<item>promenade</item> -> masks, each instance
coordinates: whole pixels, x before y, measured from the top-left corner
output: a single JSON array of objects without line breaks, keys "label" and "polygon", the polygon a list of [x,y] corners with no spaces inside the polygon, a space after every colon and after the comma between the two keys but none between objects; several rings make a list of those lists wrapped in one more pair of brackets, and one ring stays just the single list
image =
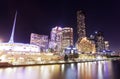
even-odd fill
[{"label": "promenade", "polygon": [[5,62],[7,63],[0,63],[0,67],[20,67],[29,66],[33,66],[46,65],[60,64],[65,64],[78,63],[92,62],[105,61],[109,61],[120,60],[120,57],[116,57],[118,58],[110,58],[100,59],[96,59],[86,60],[88,59],[84,60],[73,60],[63,61],[65,60],[59,61],[52,61],[46,62],[48,61],[35,62],[37,63],[33,62],[26,64],[21,64],[23,63],[19,64],[21,63],[17,64],[12,64]]}]

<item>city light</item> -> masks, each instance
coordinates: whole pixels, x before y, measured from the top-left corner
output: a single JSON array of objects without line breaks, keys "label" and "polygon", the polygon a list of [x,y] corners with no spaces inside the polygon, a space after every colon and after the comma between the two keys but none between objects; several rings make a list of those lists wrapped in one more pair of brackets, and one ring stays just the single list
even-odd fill
[{"label": "city light", "polygon": [[[108,59],[107,58],[107,56],[105,55],[109,49],[109,42],[104,40],[103,33],[99,31],[96,31],[95,34],[94,34],[89,37],[86,36],[85,16],[82,11],[78,11],[77,14],[77,20],[78,26],[77,24],[78,39],[75,45],[72,43],[74,42],[73,39],[73,28],[71,27],[64,27],[56,26],[53,28],[52,29],[50,35],[50,39],[49,39],[48,35],[42,35],[34,33],[31,33],[30,38],[30,44],[20,43],[15,43],[13,39],[14,39],[14,37],[15,25],[13,27],[10,40],[8,40],[10,41],[5,43],[0,41],[0,62],[7,62],[11,65],[22,65],[41,64],[53,64],[57,63],[61,64],[64,63],[83,62],[99,61]],[[16,16],[18,15],[15,15],[15,20],[16,20]],[[73,64],[70,65],[73,67]],[[16,21],[13,23],[15,24]]]}]

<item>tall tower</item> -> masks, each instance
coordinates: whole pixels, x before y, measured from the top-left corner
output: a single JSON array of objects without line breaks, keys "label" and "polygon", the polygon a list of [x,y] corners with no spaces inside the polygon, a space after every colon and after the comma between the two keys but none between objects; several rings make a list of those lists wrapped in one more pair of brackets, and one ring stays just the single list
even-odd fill
[{"label": "tall tower", "polygon": [[105,50],[105,44],[103,32],[99,31],[96,31],[95,34],[95,39],[96,47],[96,51],[99,52]]},{"label": "tall tower", "polygon": [[109,42],[110,41],[104,41],[105,45],[105,50],[109,50],[109,45],[110,47]]},{"label": "tall tower", "polygon": [[81,11],[77,11],[77,28],[78,36],[78,40],[79,40],[84,37],[86,37],[86,32],[85,27],[86,29],[85,24],[85,17],[84,13],[80,10]]},{"label": "tall tower", "polygon": [[17,12],[16,10],[14,21],[12,31],[11,36],[9,42],[10,43],[14,43],[14,34],[16,21],[17,16]]}]

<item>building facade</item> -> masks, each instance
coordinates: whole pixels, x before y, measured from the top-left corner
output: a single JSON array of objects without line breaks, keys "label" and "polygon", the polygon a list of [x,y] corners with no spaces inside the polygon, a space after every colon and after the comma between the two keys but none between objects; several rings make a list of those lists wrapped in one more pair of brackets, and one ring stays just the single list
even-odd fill
[{"label": "building facade", "polygon": [[94,38],[96,46],[96,50],[97,52],[101,52],[101,51],[105,50],[105,43],[103,33],[99,31],[96,31],[95,34]]},{"label": "building facade", "polygon": [[62,30],[62,50],[63,50],[72,45],[73,45],[73,28],[69,27],[64,27]]},{"label": "building facade", "polygon": [[84,53],[95,53],[95,45],[93,41],[88,39],[86,36],[86,32],[85,19],[85,13],[84,15],[83,11],[79,10],[81,11],[77,11],[77,27],[78,39],[76,43],[76,46],[79,52]]},{"label": "building facade", "polygon": [[86,37],[84,37],[84,39],[83,37],[79,43],[78,43],[76,47],[77,47],[78,51],[81,53],[88,53],[92,54],[96,53],[96,50],[94,42],[93,42]]},{"label": "building facade", "polygon": [[104,41],[105,45],[105,50],[110,50],[109,48],[110,44],[109,46],[109,41]]},{"label": "building facade", "polygon": [[58,26],[57,26],[53,28],[52,28],[50,37],[51,37],[49,44],[49,48],[57,52],[60,52],[62,47],[62,28]]},{"label": "building facade", "polygon": [[40,51],[42,52],[46,52],[46,51],[48,48],[48,36],[46,35],[38,35],[40,34],[31,33],[30,44],[36,45],[40,47]]},{"label": "building facade", "polygon": [[51,38],[49,42],[49,48],[53,50],[54,51],[58,52],[62,52],[63,50],[69,46],[73,45],[73,29],[70,27],[66,27],[62,28],[58,26],[57,26],[53,28],[52,28],[51,32],[51,36],[50,34]]},{"label": "building facade", "polygon": [[78,40],[79,42],[81,38],[86,37],[86,31],[85,27],[86,29],[85,24],[85,14],[80,10],[81,11],[77,11],[77,30],[78,36]]}]

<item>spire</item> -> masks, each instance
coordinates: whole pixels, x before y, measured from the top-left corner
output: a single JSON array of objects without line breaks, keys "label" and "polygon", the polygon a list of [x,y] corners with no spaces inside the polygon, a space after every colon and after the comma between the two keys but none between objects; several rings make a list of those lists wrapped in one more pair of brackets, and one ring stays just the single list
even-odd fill
[{"label": "spire", "polygon": [[14,34],[16,21],[17,16],[17,12],[16,10],[14,21],[12,31],[11,36],[9,42],[10,43],[14,43]]}]

